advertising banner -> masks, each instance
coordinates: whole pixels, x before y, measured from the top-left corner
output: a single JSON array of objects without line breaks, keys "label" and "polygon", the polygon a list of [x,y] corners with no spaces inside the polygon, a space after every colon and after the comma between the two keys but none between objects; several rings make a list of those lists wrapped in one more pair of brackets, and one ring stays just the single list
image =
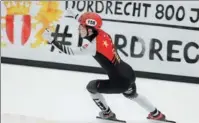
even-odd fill
[{"label": "advertising banner", "polygon": [[[65,17],[66,8],[71,8],[80,13],[90,11],[98,13],[103,19],[103,24],[102,29],[109,33],[112,38],[120,56],[134,68],[137,72],[152,73],[151,77],[153,78],[159,74],[161,74],[160,79],[165,75],[169,75],[181,77],[186,77],[191,78],[195,81],[199,80],[199,1],[127,1],[22,1],[3,1],[1,4],[1,35],[1,57],[4,58],[20,59],[60,64],[73,65],[88,67],[100,68],[99,64],[90,56],[78,56],[74,55],[71,47],[81,46],[85,41],[79,38],[78,29],[78,22],[72,18]],[[48,44],[41,36],[46,28],[50,28],[54,29],[56,34],[59,34],[58,40],[63,44],[68,46],[67,49],[67,55],[62,53],[54,47]]]}]

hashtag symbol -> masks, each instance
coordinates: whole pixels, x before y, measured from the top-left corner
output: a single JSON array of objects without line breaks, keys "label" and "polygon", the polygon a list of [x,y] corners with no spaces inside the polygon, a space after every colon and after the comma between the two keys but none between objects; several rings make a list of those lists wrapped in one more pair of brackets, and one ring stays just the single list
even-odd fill
[{"label": "hashtag symbol", "polygon": [[[67,38],[71,38],[72,36],[72,34],[68,33],[69,26],[67,26],[69,25],[65,26],[65,28],[63,33],[60,33],[59,29],[60,31],[60,26],[61,25],[57,24],[55,32],[52,32],[51,36],[54,38],[54,41],[59,43],[60,47],[68,45],[66,46],[69,46],[73,44],[71,42],[66,40]],[[72,53],[73,55],[72,49],[68,47],[63,47],[63,51],[67,54],[68,54]],[[53,52],[55,48],[54,46],[51,46],[51,52]],[[62,40],[57,40],[60,39]]]},{"label": "hashtag symbol", "polygon": [[61,42],[60,40],[59,42],[63,44],[64,45],[71,45],[71,42],[66,41],[65,39],[67,38],[71,38],[72,36],[72,34],[68,33],[68,26],[65,26],[64,32],[63,33],[59,33],[60,26],[59,23],[56,27],[55,33],[54,31],[51,36],[53,37],[55,41],[59,41],[58,40],[58,38],[62,38]]}]

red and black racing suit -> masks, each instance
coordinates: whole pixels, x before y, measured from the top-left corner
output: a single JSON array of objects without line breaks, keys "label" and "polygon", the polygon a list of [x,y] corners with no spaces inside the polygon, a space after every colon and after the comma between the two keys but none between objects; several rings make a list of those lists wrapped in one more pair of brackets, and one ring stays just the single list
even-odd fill
[{"label": "red and black racing suit", "polygon": [[[90,36],[93,38],[88,38],[89,42],[81,47],[76,49],[72,48],[75,55],[78,54],[89,54],[93,56],[94,58],[101,66],[106,72],[109,78],[109,79],[105,80],[97,79],[95,85],[97,90],[96,91],[100,93],[122,93],[126,91],[133,82],[134,85],[135,79],[135,75],[134,71],[130,65],[129,65],[121,59],[116,50],[111,38],[107,33],[102,30],[98,29],[94,36]],[[64,52],[63,47],[65,47],[64,45],[62,46],[55,41],[52,43],[57,47],[63,52]]]}]

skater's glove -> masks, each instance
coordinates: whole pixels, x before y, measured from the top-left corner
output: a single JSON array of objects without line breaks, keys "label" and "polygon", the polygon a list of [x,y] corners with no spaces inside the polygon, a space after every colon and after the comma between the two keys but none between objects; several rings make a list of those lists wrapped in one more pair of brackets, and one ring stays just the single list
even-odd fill
[{"label": "skater's glove", "polygon": [[71,17],[77,20],[79,19],[79,15],[77,11],[70,9],[72,8],[67,8],[66,12],[65,13],[65,17]]},{"label": "skater's glove", "polygon": [[49,43],[51,44],[53,42],[54,38],[51,36],[52,32],[47,29],[46,29],[42,35],[42,36],[44,39],[45,40]]}]

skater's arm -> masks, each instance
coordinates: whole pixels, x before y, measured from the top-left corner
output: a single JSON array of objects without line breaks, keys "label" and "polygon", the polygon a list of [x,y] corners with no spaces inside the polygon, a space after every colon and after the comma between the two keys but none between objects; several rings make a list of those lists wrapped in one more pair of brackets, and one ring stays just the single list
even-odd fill
[{"label": "skater's arm", "polygon": [[78,20],[80,16],[80,12],[79,14],[77,11],[70,9],[72,8],[67,8],[67,10],[65,12],[65,17],[70,17],[76,19],[74,20]]},{"label": "skater's arm", "polygon": [[46,29],[43,35],[43,38],[49,42],[49,44],[50,44],[56,47],[57,49],[66,54],[68,53],[68,47],[72,50],[72,54],[77,55],[92,55],[94,56],[96,52],[96,41],[94,40],[91,42],[87,41],[89,42],[80,47],[74,47],[70,46],[70,47],[63,44],[57,41],[51,36],[52,32],[51,32],[47,29]]},{"label": "skater's arm", "polygon": [[[72,54],[77,55],[93,55],[93,57],[96,53],[96,42],[95,40],[91,42],[87,41],[90,42],[80,47],[72,47],[70,46],[71,51],[72,49]],[[77,11],[70,9],[72,8],[67,8],[65,15],[65,17],[71,17],[75,19],[76,20],[78,20],[80,16],[80,12],[79,14]],[[52,41],[51,44],[57,48],[62,52],[67,54],[67,50],[69,46],[64,45],[59,42],[55,41]]]},{"label": "skater's arm", "polygon": [[94,56],[96,52],[96,41],[92,41],[91,43],[88,43],[80,47],[73,47],[64,45],[56,41],[53,41],[51,44],[57,48],[62,52],[66,54],[67,54],[67,47],[71,47],[69,48],[71,49],[73,54],[76,55],[92,55]]},{"label": "skater's arm", "polygon": [[69,18],[73,18],[77,21],[78,21],[82,13],[79,12],[73,9],[69,8],[67,8],[65,12],[64,17]]}]

